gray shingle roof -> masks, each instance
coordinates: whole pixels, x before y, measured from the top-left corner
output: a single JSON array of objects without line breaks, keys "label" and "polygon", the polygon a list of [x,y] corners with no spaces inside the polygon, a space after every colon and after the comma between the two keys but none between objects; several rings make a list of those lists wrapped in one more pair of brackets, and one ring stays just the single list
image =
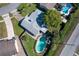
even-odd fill
[{"label": "gray shingle roof", "polygon": [[[39,32],[41,29],[41,27],[37,24],[36,20],[38,16],[38,15],[42,13],[43,12],[37,9],[36,11],[35,9],[35,11],[31,13],[31,15],[25,17],[25,19],[21,22],[21,26],[22,26],[26,29],[26,33],[27,32],[33,36],[36,36]],[[29,22],[29,20],[30,20],[30,21]]]}]

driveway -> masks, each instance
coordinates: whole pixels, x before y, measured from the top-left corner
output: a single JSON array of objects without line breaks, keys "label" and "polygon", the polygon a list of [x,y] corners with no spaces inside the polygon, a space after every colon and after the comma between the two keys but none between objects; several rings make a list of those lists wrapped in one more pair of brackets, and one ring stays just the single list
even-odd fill
[{"label": "driveway", "polygon": [[2,15],[8,13],[17,8],[20,4],[21,3],[11,3],[6,6],[1,8],[0,9],[0,15]]},{"label": "driveway", "polygon": [[18,14],[20,13],[16,10],[18,9],[14,9],[14,10],[10,12],[18,21],[22,20],[24,18],[20,15],[22,14]]},{"label": "driveway", "polygon": [[6,25],[7,31],[8,36],[7,39],[13,39],[11,38],[15,36],[14,33],[13,27],[10,16],[8,15],[10,14],[6,14],[2,15],[2,16]]},{"label": "driveway", "polygon": [[73,54],[74,54],[76,49],[79,44],[79,24],[78,24],[72,34],[67,43],[63,49],[60,55],[61,56],[73,56]]}]

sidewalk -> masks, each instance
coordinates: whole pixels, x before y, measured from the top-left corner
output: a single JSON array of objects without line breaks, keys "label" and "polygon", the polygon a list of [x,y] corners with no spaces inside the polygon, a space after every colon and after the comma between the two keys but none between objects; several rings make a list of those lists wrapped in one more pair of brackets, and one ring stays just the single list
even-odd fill
[{"label": "sidewalk", "polygon": [[22,46],[19,39],[18,40],[18,36],[17,38],[16,36],[15,45],[17,52],[18,53],[14,56],[26,56]]},{"label": "sidewalk", "polygon": [[10,14],[6,14],[2,15],[2,16],[6,25],[7,31],[8,36],[7,39],[12,39],[12,37],[16,36],[14,34],[13,27],[10,16],[8,15]]}]

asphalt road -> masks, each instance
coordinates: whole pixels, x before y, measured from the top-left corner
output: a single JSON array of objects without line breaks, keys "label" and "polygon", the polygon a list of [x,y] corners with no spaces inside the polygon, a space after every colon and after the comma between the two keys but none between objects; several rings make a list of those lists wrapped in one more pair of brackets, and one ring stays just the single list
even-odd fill
[{"label": "asphalt road", "polygon": [[60,55],[61,56],[73,56],[73,54],[74,54],[76,49],[79,44],[79,24],[78,24],[72,34],[67,43],[63,49]]},{"label": "asphalt road", "polygon": [[2,15],[8,13],[17,8],[20,4],[21,3],[11,3],[6,6],[1,8],[0,9],[0,15]]}]

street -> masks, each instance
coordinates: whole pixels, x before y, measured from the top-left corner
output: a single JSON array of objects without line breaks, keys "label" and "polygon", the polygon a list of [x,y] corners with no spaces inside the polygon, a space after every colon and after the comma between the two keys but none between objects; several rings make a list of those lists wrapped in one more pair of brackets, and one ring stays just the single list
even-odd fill
[{"label": "street", "polygon": [[3,15],[10,12],[15,9],[21,4],[19,3],[10,3],[10,4],[4,7],[0,8],[0,15]]},{"label": "street", "polygon": [[75,52],[76,48],[79,44],[79,24],[78,24],[72,34],[67,43],[67,44],[71,44],[69,45],[65,45],[65,46],[62,51],[60,55],[61,56],[73,56],[73,55]]}]

